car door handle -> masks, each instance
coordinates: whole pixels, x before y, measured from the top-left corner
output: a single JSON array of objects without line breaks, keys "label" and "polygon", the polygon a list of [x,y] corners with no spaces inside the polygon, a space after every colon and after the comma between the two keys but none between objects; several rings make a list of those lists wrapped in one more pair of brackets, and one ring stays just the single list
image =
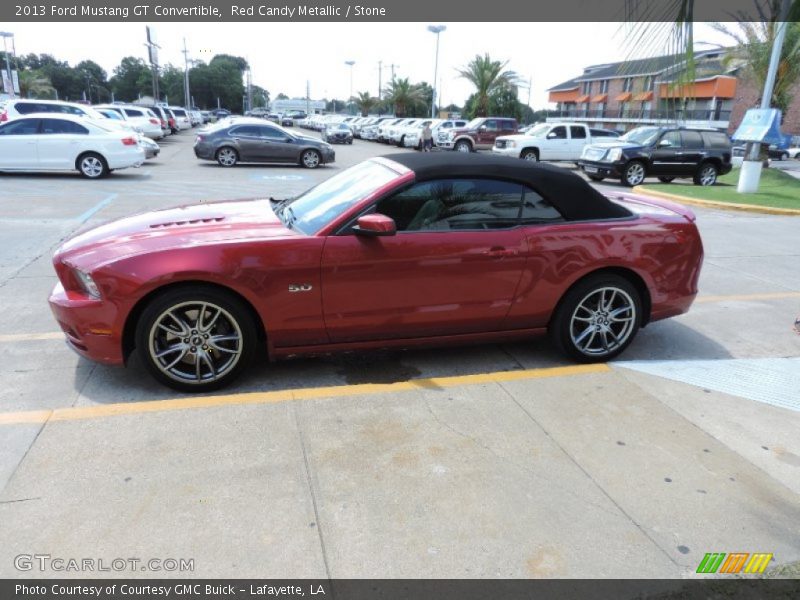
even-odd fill
[{"label": "car door handle", "polygon": [[485,252],[486,255],[490,257],[495,258],[512,257],[517,255],[518,253],[516,250],[499,247],[493,247]]}]

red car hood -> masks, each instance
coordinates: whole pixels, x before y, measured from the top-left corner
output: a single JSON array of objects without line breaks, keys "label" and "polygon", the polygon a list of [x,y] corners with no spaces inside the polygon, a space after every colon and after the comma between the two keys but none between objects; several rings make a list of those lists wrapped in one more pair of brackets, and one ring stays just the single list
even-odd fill
[{"label": "red car hood", "polygon": [[120,258],[148,252],[244,239],[251,242],[260,239],[296,236],[300,234],[284,227],[271,208],[269,200],[239,200],[183,206],[144,213],[110,222],[79,233],[64,243],[55,253],[54,262],[65,261],[79,268],[94,268]]}]

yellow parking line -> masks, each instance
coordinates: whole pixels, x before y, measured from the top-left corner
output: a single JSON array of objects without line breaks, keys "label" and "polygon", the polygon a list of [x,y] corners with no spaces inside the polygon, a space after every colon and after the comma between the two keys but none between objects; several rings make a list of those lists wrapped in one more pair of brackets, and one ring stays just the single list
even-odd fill
[{"label": "yellow parking line", "polygon": [[232,405],[265,404],[302,400],[311,400],[336,397],[388,393],[419,389],[437,389],[468,385],[477,385],[491,383],[608,372],[612,369],[605,364],[593,364],[515,371],[504,371],[470,375],[410,380],[396,383],[347,385],[266,392],[260,392],[136,402],[80,407],[72,407],[33,411],[0,413],[0,425],[11,425],[93,419],[141,413],[216,407]]}]

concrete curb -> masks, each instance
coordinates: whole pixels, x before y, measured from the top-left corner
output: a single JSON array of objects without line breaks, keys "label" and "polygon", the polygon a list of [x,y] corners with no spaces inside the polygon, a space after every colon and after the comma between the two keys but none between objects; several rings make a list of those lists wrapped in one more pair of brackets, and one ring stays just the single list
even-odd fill
[{"label": "concrete curb", "polygon": [[800,216],[800,209],[794,209],[770,207],[698,199],[649,189],[642,186],[635,186],[632,191],[644,195],[648,195],[681,203],[709,208],[719,208],[723,209],[765,214],[778,215]]}]

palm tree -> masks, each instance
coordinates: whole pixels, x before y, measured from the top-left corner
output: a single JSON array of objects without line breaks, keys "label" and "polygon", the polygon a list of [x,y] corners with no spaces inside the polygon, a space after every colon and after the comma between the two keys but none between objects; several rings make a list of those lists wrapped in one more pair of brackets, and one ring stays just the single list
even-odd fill
[{"label": "palm tree", "polygon": [[396,116],[405,116],[407,108],[423,101],[420,89],[409,82],[408,78],[400,79],[399,78],[392,81],[387,87],[384,92],[386,102],[394,106]]},{"label": "palm tree", "polygon": [[19,72],[19,79],[20,93],[22,97],[31,98],[51,98],[55,96],[56,91],[49,78],[37,71],[33,70],[25,70]]},{"label": "palm tree", "polygon": [[[751,77],[760,90],[764,89],[765,82],[769,67],[772,49],[776,34],[775,22],[739,22],[739,31],[721,23],[712,24],[713,28],[735,40],[736,46],[725,56],[724,63],[729,67],[740,66],[743,73]],[[785,114],[792,100],[791,89],[800,77],[800,22],[788,22],[787,28],[770,104],[782,110]]]},{"label": "palm tree", "polygon": [[354,101],[363,116],[367,116],[372,109],[378,104],[378,99],[374,97],[370,96],[369,92],[359,92]]},{"label": "palm tree", "polygon": [[507,62],[492,60],[488,53],[482,56],[478,55],[464,68],[458,70],[460,76],[470,81],[476,88],[476,97],[477,103],[476,116],[488,116],[490,96],[493,92],[499,89],[512,87],[516,84],[518,77],[515,72],[504,70]]}]

